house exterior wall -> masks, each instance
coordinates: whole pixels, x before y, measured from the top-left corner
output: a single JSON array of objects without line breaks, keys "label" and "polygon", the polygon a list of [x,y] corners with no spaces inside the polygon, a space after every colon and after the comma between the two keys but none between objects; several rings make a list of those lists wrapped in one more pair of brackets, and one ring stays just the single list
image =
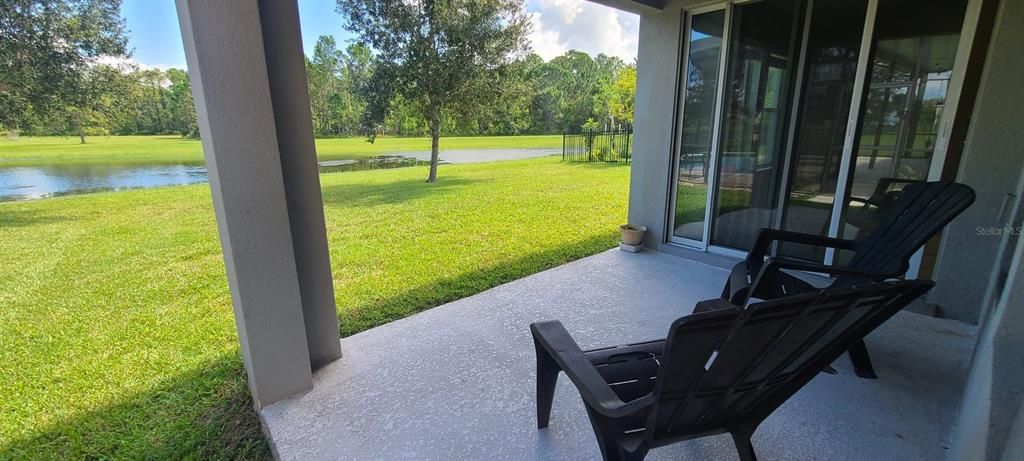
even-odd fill
[{"label": "house exterior wall", "polygon": [[672,147],[675,123],[674,119],[680,52],[681,14],[680,7],[666,9],[660,13],[641,16],[640,20],[636,100],[635,105],[634,151],[631,169],[629,207],[629,223],[647,226],[644,243],[647,248],[656,248],[665,241],[667,226],[667,214],[672,162]]},{"label": "house exterior wall", "polygon": [[[945,230],[934,273],[937,286],[928,299],[940,305],[942,315],[973,323],[981,323],[958,421],[951,436],[950,460],[1024,460],[1024,404],[1020,389],[1024,387],[1024,310],[1020,309],[1024,295],[1024,236],[1007,235],[1006,229],[1018,233],[1024,213],[1024,93],[1020,82],[1024,72],[1024,60],[1019,58],[1024,40],[1024,1],[1000,0],[956,180],[975,188],[978,201]],[[649,227],[645,246],[672,253],[674,247],[666,244],[669,201],[680,58],[681,9],[701,6],[710,2],[669,2],[662,12],[641,16],[634,156],[631,176],[629,222]]]},{"label": "house exterior wall", "polygon": [[[953,434],[951,456],[955,460],[1007,460],[1024,459],[1024,443],[1020,439],[1024,426],[1024,320],[1024,237],[1005,232],[988,235],[984,228],[1020,227],[1024,217],[1024,144],[1024,108],[1024,91],[1020,84],[1024,63],[1019,58],[1020,44],[1024,42],[1024,1],[1002,0],[996,21],[958,180],[971,185],[978,193],[977,205],[948,231],[936,275],[941,300],[969,303],[960,307],[965,313],[982,320],[958,423]],[[976,285],[981,277],[989,281],[979,289]],[[1003,201],[1006,193],[1016,195],[1010,200]]]},{"label": "house exterior wall", "polygon": [[672,247],[664,244],[669,234],[667,218],[670,201],[670,186],[673,164],[673,147],[676,123],[675,117],[681,61],[681,39],[684,10],[724,2],[720,1],[668,1],[660,12],[644,14],[640,18],[639,42],[634,127],[634,152],[632,160],[628,219],[630,223],[647,226],[648,230],[643,240],[646,247],[672,252]]},{"label": "house exterior wall", "polygon": [[997,16],[963,154],[960,163],[956,180],[972,187],[978,195],[975,204],[954,221],[945,231],[933,277],[937,283],[928,300],[939,305],[941,315],[970,323],[978,323],[988,280],[999,251],[1000,234],[1007,225],[1011,210],[1019,196],[1014,197],[1024,160],[1024,118],[1021,114],[1024,106],[1024,89],[1019,85],[1024,71],[1024,61],[1019,58],[1024,37],[1024,1],[1003,0]]},{"label": "house exterior wall", "polygon": [[[1006,210],[1013,206],[1011,194],[1016,184],[1018,171],[1024,164],[1024,154],[1019,151],[1019,134],[1024,128],[1019,119],[1019,94],[1004,97],[1010,85],[1024,75],[1024,61],[999,58],[999,54],[986,60],[993,68],[986,84],[991,90],[978,96],[964,152],[959,160],[957,181],[970,185],[977,193],[977,202],[948,227],[939,246],[938,255],[932,277],[939,283],[927,300],[939,306],[939,315],[971,323],[978,323],[982,301],[999,245],[999,237],[978,235],[980,229],[995,229],[1005,226]],[[692,10],[726,2],[720,1],[668,1],[662,11],[642,15],[640,23],[634,154],[630,188],[629,222],[649,228],[644,241],[646,247],[672,253],[679,252],[678,247],[666,243],[670,234],[668,215],[671,199],[674,140],[677,121],[678,81],[682,66],[683,10]],[[1022,43],[1023,25],[1013,11],[1001,13],[1002,41]],[[979,3],[971,3],[975,15]],[[1012,2],[1015,9],[1024,2]]]}]

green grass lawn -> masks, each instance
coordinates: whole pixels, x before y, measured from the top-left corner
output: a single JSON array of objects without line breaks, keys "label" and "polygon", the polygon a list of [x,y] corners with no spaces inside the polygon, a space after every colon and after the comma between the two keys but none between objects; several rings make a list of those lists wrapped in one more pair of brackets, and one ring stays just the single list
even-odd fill
[{"label": "green grass lawn", "polygon": [[[207,184],[64,197],[25,202],[0,203],[0,381],[0,459],[115,458],[263,458],[269,456],[247,390]],[[345,336],[614,246],[618,224],[625,222],[629,169],[619,165],[561,163],[553,158],[520,161],[443,166],[438,184],[423,183],[424,168],[326,174],[321,176],[341,332]],[[192,141],[165,140],[183,152]]]},{"label": "green grass lawn", "polygon": [[[80,144],[77,137],[22,137],[10,139],[0,138],[0,166],[31,166],[60,163],[75,164],[102,163],[144,164],[155,163],[195,163],[203,161],[201,141],[192,139],[184,139],[179,136],[119,136],[101,137],[88,137],[86,145]],[[430,138],[379,138],[372,144],[361,138],[320,139],[316,140],[318,156],[321,160],[358,159],[392,153],[430,150]],[[441,150],[505,148],[561,148],[562,135],[539,136],[457,137],[443,137],[440,142]]]}]

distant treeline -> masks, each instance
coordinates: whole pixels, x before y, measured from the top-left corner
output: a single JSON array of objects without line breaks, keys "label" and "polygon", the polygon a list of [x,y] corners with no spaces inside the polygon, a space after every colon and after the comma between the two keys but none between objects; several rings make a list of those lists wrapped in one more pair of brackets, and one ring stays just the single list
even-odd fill
[{"label": "distant treeline", "polygon": [[[444,116],[443,131],[451,135],[555,134],[582,128],[608,128],[632,123],[636,76],[635,65],[601,54],[595,57],[573,50],[546,62],[534,53],[516,63],[516,71],[499,100],[467,119],[448,114]],[[187,72],[180,69],[142,69],[127,64],[93,63],[87,67],[75,98],[62,109],[43,117],[29,111],[15,124],[10,121],[2,128],[28,135],[72,135],[179,134],[185,136],[199,136]],[[358,136],[369,134],[362,123],[367,97],[365,84],[373,73],[374,58],[370,48],[354,43],[342,51],[331,36],[321,36],[316,44],[311,57],[306,60],[314,132],[317,137]],[[380,136],[425,136],[429,134],[428,122],[407,101],[396,101],[384,125],[375,129]]]},{"label": "distant treeline", "polygon": [[[589,121],[591,126],[609,127],[632,123],[636,78],[636,65],[624,63],[621,59],[600,54],[593,58],[585,53],[573,50],[546,62],[535,53],[518,62],[499,99],[471,116],[444,114],[442,131],[448,135],[487,135],[552,134],[578,130]],[[373,73],[373,54],[364,45],[352,44],[342,51],[331,36],[321,36],[313,49],[312,57],[306,61],[314,129],[317,136],[354,136],[366,134],[366,129],[361,123],[367,99],[365,84]],[[395,136],[425,136],[429,134],[428,122],[408,101],[395,101],[380,134]]]},{"label": "distant treeline", "polygon": [[140,69],[136,66],[124,64],[103,64],[97,63],[87,67],[77,91],[79,97],[68,102],[59,110],[51,110],[48,116],[40,116],[38,112],[29,111],[17,125],[9,123],[5,130],[27,135],[60,135],[81,136],[84,142],[85,136],[144,134],[178,134],[197,138],[199,134],[188,75],[185,70],[172,68],[165,71],[157,69]]}]

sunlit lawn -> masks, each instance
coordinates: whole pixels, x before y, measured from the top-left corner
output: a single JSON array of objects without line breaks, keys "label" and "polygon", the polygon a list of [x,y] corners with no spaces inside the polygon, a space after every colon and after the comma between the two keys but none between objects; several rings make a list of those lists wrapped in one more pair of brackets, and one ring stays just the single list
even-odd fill
[{"label": "sunlit lawn", "polygon": [[[55,198],[0,204],[0,446],[0,458],[142,458],[153,459],[260,458],[269,456],[246,389],[208,187],[197,185]],[[442,167],[439,184],[424,184],[422,168],[321,175],[339,316],[344,336],[612,247],[626,214],[629,167],[612,165],[572,165],[546,159]],[[179,146],[189,141],[167,140]]]},{"label": "sunlit lawn", "polygon": [[[87,144],[80,144],[78,137],[36,137],[0,138],[0,166],[33,166],[41,164],[116,163],[140,164],[153,163],[195,163],[203,161],[201,141],[193,139],[185,139],[179,136],[98,136],[87,138]],[[425,151],[430,149],[430,138],[398,138],[382,137],[369,144],[364,137],[321,139],[316,140],[318,155],[321,160],[356,159],[388,154],[415,151]],[[544,136],[443,137],[440,142],[442,150],[504,148],[561,148],[562,135],[542,135]]]}]

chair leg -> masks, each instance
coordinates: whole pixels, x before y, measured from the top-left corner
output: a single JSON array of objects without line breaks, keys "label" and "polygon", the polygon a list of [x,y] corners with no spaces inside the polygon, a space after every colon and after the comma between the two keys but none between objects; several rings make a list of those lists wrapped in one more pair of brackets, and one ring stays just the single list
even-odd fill
[{"label": "chair leg", "polygon": [[851,347],[848,352],[850,358],[857,376],[867,379],[877,379],[865,342],[861,339]]},{"label": "chair leg", "polygon": [[751,442],[752,430],[744,429],[740,429],[730,433],[732,437],[738,453],[740,461],[756,461],[756,456]]},{"label": "chair leg", "polygon": [[537,360],[537,415],[538,429],[542,429],[548,427],[551,410],[558,377],[560,369],[556,362],[552,359],[546,350],[535,341],[535,348]]}]

